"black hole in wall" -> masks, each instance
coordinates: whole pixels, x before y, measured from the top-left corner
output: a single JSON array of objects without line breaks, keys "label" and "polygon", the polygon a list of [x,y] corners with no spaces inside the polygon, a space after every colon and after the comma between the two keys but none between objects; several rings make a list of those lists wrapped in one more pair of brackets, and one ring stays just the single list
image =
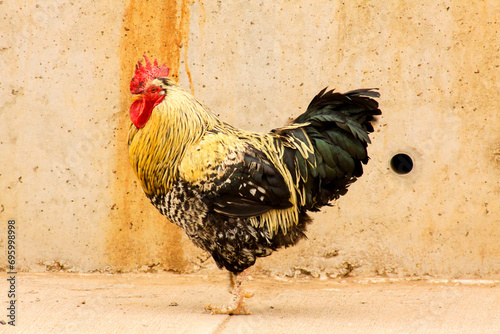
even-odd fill
[{"label": "black hole in wall", "polygon": [[401,175],[408,174],[413,168],[413,161],[409,155],[403,153],[399,153],[392,157],[391,161],[390,162],[391,169],[396,173]]}]

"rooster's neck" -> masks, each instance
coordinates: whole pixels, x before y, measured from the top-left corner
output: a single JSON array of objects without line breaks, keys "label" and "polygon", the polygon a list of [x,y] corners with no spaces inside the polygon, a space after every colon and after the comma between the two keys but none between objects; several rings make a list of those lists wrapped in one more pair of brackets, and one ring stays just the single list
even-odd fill
[{"label": "rooster's neck", "polygon": [[184,91],[169,91],[165,100],[156,107],[147,123],[143,128],[139,129],[132,124],[129,133],[129,155],[132,166],[147,196],[166,194],[178,177],[178,167],[182,160],[187,148],[197,143],[206,131],[220,124],[219,120],[213,115],[191,95]]}]

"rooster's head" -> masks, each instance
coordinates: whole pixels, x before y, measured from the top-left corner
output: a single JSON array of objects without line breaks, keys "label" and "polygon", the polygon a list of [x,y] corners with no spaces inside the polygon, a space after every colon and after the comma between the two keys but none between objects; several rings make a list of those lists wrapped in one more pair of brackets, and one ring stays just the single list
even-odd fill
[{"label": "rooster's head", "polygon": [[155,106],[162,102],[165,97],[166,91],[158,82],[154,83],[155,79],[165,78],[168,76],[170,69],[164,65],[159,66],[157,61],[155,58],[153,65],[146,56],[144,56],[145,60],[145,66],[139,61],[137,65],[136,64],[135,74],[130,84],[130,90],[133,95],[132,97],[133,102],[130,108],[130,116],[132,121],[137,128],[141,128],[145,126]]}]

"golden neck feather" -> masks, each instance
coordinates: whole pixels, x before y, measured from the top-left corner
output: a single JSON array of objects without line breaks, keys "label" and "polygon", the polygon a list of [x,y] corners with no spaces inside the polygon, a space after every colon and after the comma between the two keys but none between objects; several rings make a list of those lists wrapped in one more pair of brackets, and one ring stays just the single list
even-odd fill
[{"label": "golden neck feather", "polygon": [[177,85],[167,86],[167,94],[164,100],[154,108],[150,118],[144,127],[138,130],[132,123],[129,133],[129,157],[133,168],[142,185],[146,195],[161,194],[166,193],[178,176],[177,168],[184,155],[186,148],[198,142],[206,130],[213,128],[221,122],[199,102],[191,95]]}]

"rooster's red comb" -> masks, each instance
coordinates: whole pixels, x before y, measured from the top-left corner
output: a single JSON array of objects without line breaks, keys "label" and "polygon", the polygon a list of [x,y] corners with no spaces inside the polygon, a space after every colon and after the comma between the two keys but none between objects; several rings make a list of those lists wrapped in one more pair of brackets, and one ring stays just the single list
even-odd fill
[{"label": "rooster's red comb", "polygon": [[130,84],[130,91],[134,94],[138,94],[144,87],[147,82],[153,79],[158,78],[167,77],[170,71],[170,68],[166,67],[166,63],[160,66],[159,67],[157,59],[155,59],[153,65],[149,60],[144,54],[145,63],[145,67],[140,60],[136,66],[135,74]]}]

